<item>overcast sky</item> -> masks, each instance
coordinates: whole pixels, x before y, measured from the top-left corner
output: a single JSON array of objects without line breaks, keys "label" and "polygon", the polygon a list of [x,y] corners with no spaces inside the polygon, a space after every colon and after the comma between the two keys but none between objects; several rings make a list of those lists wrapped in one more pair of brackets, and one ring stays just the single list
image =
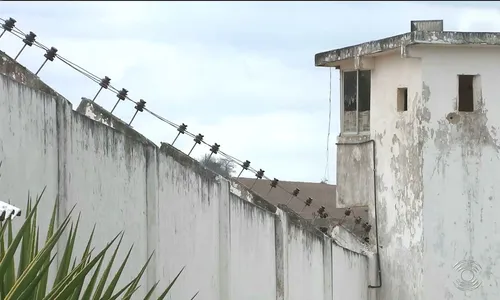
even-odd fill
[{"label": "overcast sky", "polygon": [[[426,19],[444,19],[445,30],[470,31],[500,31],[500,2],[235,2],[143,2],[0,2],[0,18],[12,17],[18,21],[16,25],[25,32],[34,31],[42,45],[58,47],[60,55],[80,65],[100,77],[109,76],[117,89],[126,88],[134,100],[144,99],[148,108],[176,123],[186,123],[190,132],[204,134],[207,142],[220,144],[222,150],[242,160],[250,159],[253,167],[265,169],[267,176],[287,180],[319,182],[325,175],[328,121],[329,69],[314,67],[314,53],[408,32],[411,20]],[[72,102],[75,109],[82,97],[92,98],[98,89],[97,85],[61,62],[55,61],[46,65],[39,75],[46,82]],[[171,142],[176,134],[175,129],[146,113],[141,113],[132,125],[157,144],[162,141]],[[335,143],[339,130],[338,72],[332,69],[332,119],[328,173],[329,183],[335,183]],[[18,60],[34,72],[44,60],[42,49],[32,47],[24,51]],[[0,49],[15,57],[23,43],[11,34],[0,38]],[[128,123],[134,111],[132,102],[119,103],[116,114]],[[98,97],[97,102],[110,110],[117,98],[108,91]],[[175,145],[187,153],[194,142],[184,135]],[[200,157],[208,148],[199,146],[193,156]]]}]

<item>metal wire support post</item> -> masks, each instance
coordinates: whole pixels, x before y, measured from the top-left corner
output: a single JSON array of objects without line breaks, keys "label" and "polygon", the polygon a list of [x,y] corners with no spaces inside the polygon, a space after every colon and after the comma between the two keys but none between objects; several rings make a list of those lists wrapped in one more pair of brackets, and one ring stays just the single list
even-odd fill
[{"label": "metal wire support post", "polygon": [[113,112],[117,106],[120,101],[124,101],[127,96],[128,92],[129,91],[124,88],[117,94],[117,96],[118,100],[111,111],[112,114]]},{"label": "metal wire support post", "polygon": [[305,206],[303,207],[299,213],[299,214],[303,212],[306,207],[311,206],[311,205],[313,201],[313,200],[310,196],[305,202]]},{"label": "metal wire support post", "polygon": [[236,178],[239,178],[245,170],[248,170],[250,166],[251,162],[248,160],[247,160],[241,164],[241,166],[242,168],[240,172]]},{"label": "metal wire support post", "polygon": [[347,208],[344,213],[346,217],[350,216],[352,212],[352,209],[351,208]]},{"label": "metal wire support post", "polygon": [[0,39],[4,34],[6,31],[11,32],[12,30],[15,26],[16,20],[12,18],[7,19],[9,20],[5,20],[4,24],[2,24],[2,28],[4,29],[2,33],[0,35]]},{"label": "metal wire support post", "polygon": [[22,53],[26,46],[30,46],[31,47],[35,41],[36,35],[35,33],[31,32],[28,34],[26,34],[24,39],[23,40],[24,44],[20,51],[19,52],[14,59],[15,60],[17,60],[21,53]]},{"label": "metal wire support post", "polygon": [[213,154],[217,154],[220,148],[220,145],[216,143],[215,142],[213,146],[211,146],[210,151],[211,152],[208,157],[209,160]]},{"label": "metal wire support post", "polygon": [[276,178],[274,178],[270,184],[270,188],[267,194],[266,195],[266,196],[270,194],[269,193],[273,190],[272,189],[277,187],[279,180]]},{"label": "metal wire support post", "polygon": [[321,206],[318,210],[316,215],[314,216],[313,221],[316,220],[317,216],[321,216],[320,217],[325,213],[326,208],[323,206]]},{"label": "metal wire support post", "polygon": [[288,205],[291,201],[294,198],[292,197],[297,197],[300,191],[299,187],[298,189],[297,187],[292,193],[291,197],[289,199],[286,204],[288,207]]},{"label": "metal wire support post", "polygon": [[363,240],[367,243],[370,241],[368,235],[371,230],[372,226],[367,222],[365,222],[362,226],[362,227],[365,231],[366,235]]},{"label": "metal wire support post", "polygon": [[46,58],[42,65],[40,67],[35,74],[35,75],[39,75],[38,74],[44,66],[48,60],[53,61],[54,61],[54,59],[58,50],[54,47],[50,47],[52,48],[48,49],[44,55],[45,59]]},{"label": "metal wire support post", "polygon": [[187,128],[187,125],[183,123],[177,128],[178,133],[173,141],[171,145],[173,146],[176,141],[181,134],[184,134]]},{"label": "metal wire support post", "polygon": [[353,213],[354,220],[354,224],[351,227],[351,231],[353,231],[357,226],[361,224],[362,220],[363,219],[359,216],[355,216]]},{"label": "metal wire support post", "polygon": [[366,233],[369,233],[371,230],[372,226],[367,222],[365,222],[362,226]]},{"label": "metal wire support post", "polygon": [[200,134],[198,134],[194,139],[195,143],[191,149],[188,154],[189,157],[190,155],[194,149],[197,144],[201,144],[202,140],[203,142],[204,135]]},{"label": "metal wire support post", "polygon": [[99,94],[102,90],[103,89],[107,89],[109,87],[110,81],[111,79],[109,77],[105,76],[102,80],[101,78],[100,87],[100,88],[94,97],[92,101],[93,102],[94,102]]},{"label": "metal wire support post", "polygon": [[256,178],[253,183],[251,187],[250,188],[251,191],[257,181],[258,179],[262,179],[264,175],[264,170],[261,169],[255,174]]},{"label": "metal wire support post", "polygon": [[247,160],[241,165],[242,167],[242,169],[238,175],[237,178],[239,178],[244,171],[249,169],[250,164],[251,162]]},{"label": "metal wire support post", "polygon": [[128,125],[130,126],[133,121],[135,118],[138,112],[143,112],[143,111],[145,107],[146,101],[145,101],[142,99],[140,99],[139,103],[137,103],[135,107],[136,111],[133,116]]}]

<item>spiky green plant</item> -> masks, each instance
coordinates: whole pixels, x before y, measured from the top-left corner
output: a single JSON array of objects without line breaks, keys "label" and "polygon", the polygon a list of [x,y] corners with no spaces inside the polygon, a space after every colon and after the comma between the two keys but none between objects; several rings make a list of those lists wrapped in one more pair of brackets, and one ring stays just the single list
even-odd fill
[{"label": "spiky green plant", "polygon": [[[134,279],[124,286],[117,287],[119,279],[132,251],[131,247],[115,274],[110,274],[124,234],[119,232],[98,254],[93,254],[92,240],[94,235],[95,225],[79,261],[73,254],[74,247],[77,236],[80,214],[75,224],[71,220],[72,209],[68,216],[56,226],[56,217],[58,213],[58,200],[55,201],[45,243],[41,244],[39,240],[40,235],[37,223],[37,208],[43,195],[43,191],[36,199],[35,203],[28,197],[24,223],[14,236],[12,221],[17,221],[9,218],[0,224],[0,300],[109,300],[139,298],[134,293],[138,290],[140,281],[152,257],[151,255]],[[53,263],[56,256],[53,250],[68,227],[70,228],[64,248],[60,254],[60,262],[56,268]],[[164,299],[183,270],[181,270],[168,286],[161,294],[158,299]],[[118,241],[113,252],[103,270],[106,252]],[[154,291],[158,285],[158,281],[142,298],[146,300],[151,298]],[[49,288],[48,279],[49,270],[55,275],[53,283]],[[19,257],[16,265],[14,257]]]}]

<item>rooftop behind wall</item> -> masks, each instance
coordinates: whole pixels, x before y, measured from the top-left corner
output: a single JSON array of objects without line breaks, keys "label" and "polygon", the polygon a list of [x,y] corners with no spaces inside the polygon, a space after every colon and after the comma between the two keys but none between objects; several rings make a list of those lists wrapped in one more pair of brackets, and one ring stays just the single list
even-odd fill
[{"label": "rooftop behind wall", "polygon": [[33,195],[46,187],[39,218],[41,225],[42,241],[55,198],[60,197],[60,217],[65,216],[73,205],[83,214],[79,231],[83,238],[77,241],[76,249],[82,250],[93,225],[97,223],[94,246],[99,249],[121,230],[125,230],[123,245],[126,249],[134,242],[133,256],[122,277],[123,282],[131,279],[152,252],[156,250],[149,268],[138,292],[142,294],[159,279],[164,287],[184,265],[185,270],[172,290],[172,299],[190,299],[195,292],[200,291],[199,298],[204,300],[255,299],[368,299],[368,261],[363,247],[347,250],[283,206],[275,207],[238,186],[203,168],[199,163],[167,144],[157,146],[101,109],[95,110],[93,119],[86,116],[88,111],[81,107],[81,113],[72,110],[71,103],[44,84],[34,75],[0,52],[0,119],[0,161],[3,161],[0,189],[5,200],[24,208],[28,189]]}]

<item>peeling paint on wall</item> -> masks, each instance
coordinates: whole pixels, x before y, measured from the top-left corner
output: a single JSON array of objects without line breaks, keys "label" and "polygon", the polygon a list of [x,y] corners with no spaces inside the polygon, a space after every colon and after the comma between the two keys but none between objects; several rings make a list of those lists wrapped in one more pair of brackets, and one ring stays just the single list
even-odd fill
[{"label": "peeling paint on wall", "polygon": [[[495,299],[500,295],[498,288],[499,261],[500,245],[494,237],[500,234],[495,213],[500,207],[495,201],[498,183],[495,176],[500,165],[500,142],[497,134],[500,123],[493,115],[497,107],[496,100],[500,52],[495,47],[439,47],[422,45],[409,47],[409,51],[404,58],[395,53],[374,57],[372,79],[371,134],[363,136],[340,135],[339,143],[373,138],[377,147],[376,168],[380,251],[385,284],[378,292],[378,299]],[[373,192],[370,185],[372,168],[369,158],[372,149],[363,145],[355,146],[338,145],[338,205],[370,205],[370,222],[374,222]],[[470,112],[458,111],[458,78],[460,74],[478,75],[479,80],[474,86],[474,110]],[[487,44],[498,43],[498,34],[485,34],[481,35],[426,33],[426,37],[436,43],[451,44],[479,43],[480,38],[487,39]],[[408,88],[408,111],[396,110],[396,90],[401,87]],[[374,231],[369,238],[374,241]]]},{"label": "peeling paint on wall", "polygon": [[[489,47],[480,48],[458,47],[459,48],[422,49],[424,77],[429,96],[427,106],[433,112],[426,128],[428,137],[424,142],[424,171],[427,176],[423,177],[426,204],[424,210],[426,248],[424,270],[425,297],[437,297],[445,299],[497,299],[500,295],[498,290],[499,258],[500,245],[497,241],[499,234],[496,212],[500,207],[495,200],[498,184],[495,176],[500,165],[499,148],[497,133],[500,124],[493,115],[497,109],[496,98],[498,85],[499,53],[497,49]],[[457,97],[458,74],[479,74],[481,79],[480,85],[474,87],[476,95],[474,112],[458,112]]]}]

